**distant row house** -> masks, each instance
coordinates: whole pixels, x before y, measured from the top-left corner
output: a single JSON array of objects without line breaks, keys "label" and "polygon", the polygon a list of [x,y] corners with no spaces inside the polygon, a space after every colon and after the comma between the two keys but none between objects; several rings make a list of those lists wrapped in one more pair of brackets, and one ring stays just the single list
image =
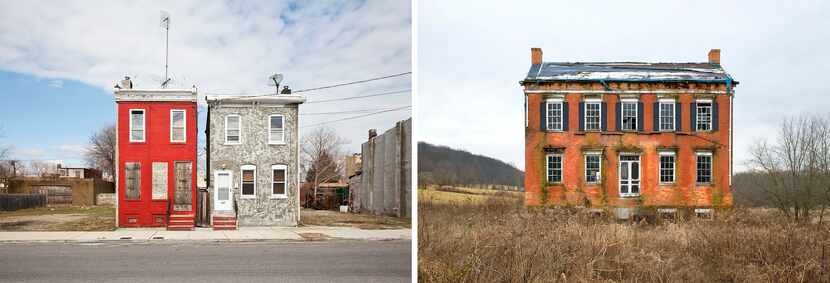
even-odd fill
[{"label": "distant row house", "polygon": [[633,211],[627,208],[654,207],[671,211],[678,207],[693,208],[705,212],[712,207],[731,206],[732,138],[732,104],[736,82],[720,66],[720,50],[711,50],[707,63],[640,63],[622,62],[572,63],[542,62],[542,50],[534,47],[531,51],[531,68],[522,83],[527,107],[525,156],[526,160],[526,201],[527,205],[566,204],[594,207],[615,207],[622,218]]},{"label": "distant row house", "polygon": [[117,226],[122,227],[166,227],[171,230],[190,230],[194,228],[196,214],[207,212],[215,229],[236,229],[237,225],[262,225],[293,226],[299,224],[298,106],[306,100],[301,96],[286,94],[258,97],[208,97],[207,125],[206,129],[207,147],[208,197],[197,198],[196,178],[197,132],[197,92],[195,88],[191,90],[137,90],[131,88],[132,83],[122,83],[124,87],[114,90],[118,113],[117,118],[116,189],[118,209]]}]

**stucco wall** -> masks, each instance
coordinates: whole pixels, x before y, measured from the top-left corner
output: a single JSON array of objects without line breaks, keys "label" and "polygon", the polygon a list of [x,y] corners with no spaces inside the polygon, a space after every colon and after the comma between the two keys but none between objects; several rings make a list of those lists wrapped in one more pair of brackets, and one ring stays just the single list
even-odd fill
[{"label": "stucco wall", "polygon": [[[243,104],[216,103],[211,101],[209,128],[210,126],[210,182],[209,186],[212,210],[215,178],[215,172],[219,170],[230,170],[233,179],[232,189],[238,224],[242,226],[296,226],[298,217],[297,149],[298,143],[297,118],[297,104],[282,106],[255,104],[251,102]],[[271,166],[276,164],[287,166],[286,179],[286,198],[271,199]],[[241,182],[241,173],[240,168],[244,165],[256,165],[256,178],[255,199],[240,198]],[[274,114],[284,115],[285,144],[277,145],[268,144],[268,116]],[[240,115],[242,128],[241,137],[242,143],[238,145],[225,145],[225,117],[232,114]]]},{"label": "stucco wall", "polygon": [[402,217],[410,217],[411,185],[411,118],[397,123],[394,128],[387,130],[384,134],[374,137],[362,145],[362,174],[358,176],[361,180],[353,182],[359,184],[357,190],[360,211],[382,215],[390,215]]}]

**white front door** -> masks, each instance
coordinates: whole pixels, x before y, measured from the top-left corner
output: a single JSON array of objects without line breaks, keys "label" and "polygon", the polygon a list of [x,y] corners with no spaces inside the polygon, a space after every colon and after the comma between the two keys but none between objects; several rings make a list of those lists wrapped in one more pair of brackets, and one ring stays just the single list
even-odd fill
[{"label": "white front door", "polygon": [[640,155],[624,154],[619,155],[620,196],[623,197],[639,196],[640,192]]},{"label": "white front door", "polygon": [[231,184],[232,184],[231,171],[217,171],[215,174],[215,182],[214,205],[214,211],[232,211]]}]

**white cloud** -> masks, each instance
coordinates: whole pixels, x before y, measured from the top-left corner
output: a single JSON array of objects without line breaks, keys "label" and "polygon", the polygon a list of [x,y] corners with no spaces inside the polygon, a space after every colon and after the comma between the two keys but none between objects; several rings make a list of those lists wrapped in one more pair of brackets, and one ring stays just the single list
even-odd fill
[{"label": "white cloud", "polygon": [[62,88],[63,86],[63,81],[61,80],[50,80],[48,84],[50,87],[57,88]]},{"label": "white cloud", "polygon": [[59,156],[64,156],[72,158],[81,159],[87,151],[87,145],[75,144],[62,144],[55,147],[61,155]]},{"label": "white cloud", "polygon": [[742,171],[752,140],[772,135],[782,117],[803,112],[827,113],[830,101],[822,84],[824,74],[830,73],[830,54],[824,52],[830,44],[830,21],[827,2],[805,1],[785,5],[772,1],[666,1],[628,2],[519,1],[506,6],[502,1],[477,1],[474,8],[463,2],[419,0],[418,68],[419,84],[416,131],[420,139],[495,157],[524,168],[524,102],[520,82],[530,67],[530,47],[542,47],[545,61],[596,61],[705,62],[710,48],[722,48],[722,64],[740,83],[735,100],[735,168]]},{"label": "white cloud", "polygon": [[41,159],[47,154],[43,149],[35,148],[12,148],[11,153],[11,159],[28,160],[36,160]]},{"label": "white cloud", "polygon": [[[93,3],[68,1],[0,1],[0,68],[53,80],[76,80],[109,90],[124,74],[132,77],[136,88],[155,88],[163,81],[165,50],[164,33],[159,24],[160,10],[171,13],[171,28],[169,38],[169,64],[173,87],[186,88],[196,85],[202,95],[209,93],[257,93],[273,91],[268,85],[268,76],[276,72],[285,73],[284,84],[298,89],[363,79],[411,70],[411,26],[410,3],[405,1],[317,1],[305,2],[243,1],[106,1]],[[367,127],[389,128],[398,120],[410,116],[407,111],[331,125],[353,142],[348,150],[358,150]],[[330,98],[410,88],[409,77],[358,86],[338,88],[309,94],[309,101],[318,97]],[[316,104],[301,107],[301,112],[317,112],[368,108],[382,106],[398,106],[411,104],[408,96],[358,100],[347,103]],[[311,124],[329,120],[333,117],[307,117],[300,124]]]}]

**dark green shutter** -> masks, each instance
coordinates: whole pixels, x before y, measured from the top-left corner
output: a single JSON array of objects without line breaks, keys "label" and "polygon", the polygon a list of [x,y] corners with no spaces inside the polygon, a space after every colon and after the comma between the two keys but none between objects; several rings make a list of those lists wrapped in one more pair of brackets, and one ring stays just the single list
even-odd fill
[{"label": "dark green shutter", "polygon": [[569,117],[569,106],[568,102],[562,102],[562,130],[564,131],[568,131]]},{"label": "dark green shutter", "polygon": [[584,102],[580,102],[579,105],[579,131],[584,131],[584,121],[585,121],[584,117],[585,111]]},{"label": "dark green shutter", "polygon": [[674,112],[675,120],[675,131],[680,131],[682,130],[681,119],[681,112],[682,106],[681,108],[681,104],[678,100],[675,105],[675,114]]},{"label": "dark green shutter", "polygon": [[696,102],[692,102],[690,105],[690,132],[695,132],[696,130]]},{"label": "dark green shutter", "polygon": [[644,131],[644,105],[642,102],[638,102],[637,105],[637,131],[641,131],[640,132]]},{"label": "dark green shutter", "polygon": [[546,102],[541,102],[540,105],[539,110],[540,108],[540,131],[545,131],[546,129]]},{"label": "dark green shutter", "polygon": [[719,110],[718,104],[717,102],[713,102],[712,105],[712,131],[718,131],[719,127],[718,128],[719,120],[719,113],[718,108]]},{"label": "dark green shutter", "polygon": [[660,111],[659,106],[660,108],[659,102],[655,102],[654,104],[653,102],[653,111],[652,113],[653,117],[652,121],[653,119],[652,131],[656,132],[662,130],[660,127]]},{"label": "dark green shutter", "polygon": [[622,131],[621,112],[622,103],[618,102],[615,105],[615,119],[616,117],[615,126],[616,126],[615,130],[618,131]]},{"label": "dark green shutter", "polygon": [[601,131],[607,131],[607,118],[608,120],[607,113],[607,103],[603,102],[601,102],[601,122],[600,120],[601,126],[600,124]]}]

